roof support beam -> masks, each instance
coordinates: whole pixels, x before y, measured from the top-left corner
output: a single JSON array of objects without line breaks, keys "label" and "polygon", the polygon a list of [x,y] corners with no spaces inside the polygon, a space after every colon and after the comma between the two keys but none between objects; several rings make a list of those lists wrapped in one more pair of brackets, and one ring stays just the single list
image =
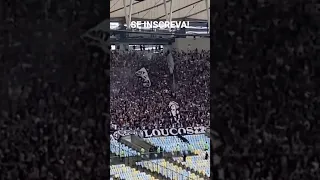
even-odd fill
[{"label": "roof support beam", "polygon": [[128,29],[128,18],[127,9],[126,0],[123,0],[124,11],[125,15],[125,19],[127,26]]},{"label": "roof support beam", "polygon": [[[154,6],[144,9],[138,12],[133,13],[132,15],[135,15],[143,12],[148,11],[155,8],[160,6],[164,4],[165,3],[162,3],[158,4]],[[170,2],[170,0],[165,1],[168,2]]]},{"label": "roof support beam", "polygon": [[205,0],[206,6],[207,18],[207,22],[208,26],[207,24],[208,28],[208,33],[210,33],[210,15],[209,8],[209,4],[208,0]]},{"label": "roof support beam", "polygon": [[[124,7],[122,7],[115,10],[111,11],[110,10],[110,14],[111,14],[118,11],[122,10]],[[136,2],[132,4],[134,5],[142,2],[144,1],[139,1],[141,2]],[[127,8],[129,6],[128,4]]]},{"label": "roof support beam", "polygon": [[[193,16],[201,13],[207,11],[207,9],[205,9],[197,12],[184,17],[186,19]],[[210,7],[209,8],[210,10]]]},{"label": "roof support beam", "polygon": [[[163,15],[157,18],[153,19],[154,20],[159,20],[164,18],[168,21],[172,20],[173,19],[172,14],[194,5],[201,2],[201,1],[205,1],[206,5],[206,9],[187,16],[185,17],[177,18],[182,20],[189,19],[187,18],[203,12],[207,10],[207,17],[208,29],[210,29],[210,14],[209,9],[210,9],[208,0],[199,0],[192,3],[184,6],[180,8],[173,11],[172,10],[172,1],[170,0],[163,0],[163,2],[154,6],[142,10],[134,13],[132,13],[133,12],[132,10],[133,6],[144,1],[135,2],[131,2],[134,0],[130,0],[130,4],[127,4],[126,1],[128,0],[123,0],[123,7],[117,9],[110,12],[111,14],[124,8],[124,12],[125,16],[124,17],[126,22],[129,26],[132,20],[133,19],[138,19],[140,18],[136,17],[133,16],[143,12],[146,12],[161,6],[164,5],[165,10]],[[168,10],[167,2],[168,3],[170,3],[171,8],[171,12],[170,10],[170,6]],[[152,19],[145,18],[141,18],[146,20],[150,20]],[[129,7],[129,12],[128,14],[127,7]],[[131,13],[130,13],[130,9],[131,9]],[[170,17],[171,15],[171,19]]]},{"label": "roof support beam", "polygon": [[[172,13],[174,13],[181,10],[194,5],[201,2],[202,1],[204,0],[199,0],[190,4],[180,8],[173,11]],[[166,16],[164,15],[162,16],[161,16],[155,19],[160,19]]]},{"label": "roof support beam", "polygon": [[131,21],[132,17],[132,6],[133,0],[130,0],[129,14],[128,22],[127,26],[130,30]]},{"label": "roof support beam", "polygon": [[[174,0],[171,0],[170,3],[170,14],[169,19],[171,25],[172,17],[172,1]],[[171,33],[171,28],[169,30]]]},{"label": "roof support beam", "polygon": [[168,16],[167,5],[166,0],[163,0],[164,8],[166,17],[166,21],[168,21]]}]

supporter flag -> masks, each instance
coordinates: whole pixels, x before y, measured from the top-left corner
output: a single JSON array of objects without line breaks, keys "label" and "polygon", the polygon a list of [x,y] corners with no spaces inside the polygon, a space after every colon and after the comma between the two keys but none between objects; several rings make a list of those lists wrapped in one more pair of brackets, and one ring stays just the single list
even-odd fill
[{"label": "supporter flag", "polygon": [[174,70],[174,61],[171,53],[170,51],[167,57],[168,66],[171,74],[173,74]]},{"label": "supporter flag", "polygon": [[91,28],[86,32],[82,35],[81,34],[81,39],[89,46],[96,46],[101,48],[105,53],[109,53],[109,39],[110,35],[109,32],[110,20],[106,19],[107,20],[103,20],[102,22],[95,26]]},{"label": "supporter flag", "polygon": [[179,106],[177,102],[173,101],[172,100],[169,104],[169,106],[171,113],[169,114],[171,114],[173,119],[176,121],[180,120],[180,115],[178,110]]},{"label": "supporter flag", "polygon": [[144,68],[142,68],[135,73],[137,76],[142,78],[144,82],[143,81],[143,86],[145,87],[149,87],[151,86],[151,82],[149,77],[148,74],[147,70],[143,67]]},{"label": "supporter flag", "polygon": [[174,73],[174,65],[175,67],[174,61],[172,55],[173,54],[169,51],[167,56],[167,60],[168,66],[170,73],[172,76],[172,92],[175,92],[176,90],[176,85]]}]

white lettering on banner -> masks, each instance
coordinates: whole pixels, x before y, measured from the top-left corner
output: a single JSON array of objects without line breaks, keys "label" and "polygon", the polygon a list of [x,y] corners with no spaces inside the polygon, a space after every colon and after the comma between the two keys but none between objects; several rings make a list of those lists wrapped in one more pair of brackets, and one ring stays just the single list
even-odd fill
[{"label": "white lettering on banner", "polygon": [[184,128],[179,128],[178,131],[179,134],[186,134],[186,129]]},{"label": "white lettering on banner", "polygon": [[143,133],[143,138],[147,138],[152,137],[152,132],[150,136],[148,133],[149,130],[143,130],[144,134]]},{"label": "white lettering on banner", "polygon": [[192,134],[193,132],[193,128],[191,127],[187,127],[186,130],[187,134]]},{"label": "white lettering on banner", "polygon": [[139,135],[139,131],[135,130],[120,130],[113,133],[113,135],[114,139],[118,140],[119,139],[122,137],[132,135]]},{"label": "white lettering on banner", "polygon": [[152,129],[152,133],[156,135],[156,136],[160,136],[161,134],[161,133],[158,129],[154,129],[153,131]]},{"label": "white lettering on banner", "polygon": [[[147,130],[143,130],[143,138],[157,137],[160,136],[175,136],[179,134],[180,135],[187,135],[200,134],[204,134],[206,130],[206,127],[202,126],[198,126],[200,127],[194,127],[178,128],[171,128],[163,129],[157,130],[159,129]],[[142,136],[142,133],[141,134]]]},{"label": "white lettering on banner", "polygon": [[177,129],[177,128],[156,129],[140,130],[120,130],[113,133],[113,138],[117,140],[121,138],[122,137],[132,135],[137,135],[142,138],[146,138],[164,136],[170,136],[185,135],[205,134],[207,128],[203,126],[198,126],[200,127],[188,127],[184,128],[182,127]]},{"label": "white lettering on banner", "polygon": [[[163,133],[164,136],[168,136],[169,134],[169,133],[168,129],[160,129],[162,135]],[[164,131],[165,131],[165,132],[164,133]]]},{"label": "white lettering on banner", "polygon": [[120,137],[119,133],[117,132],[119,131],[117,131],[113,133],[113,138],[116,140],[118,140]]},{"label": "white lettering on banner", "polygon": [[110,140],[113,141],[115,140],[114,135],[110,135]]},{"label": "white lettering on banner", "polygon": [[[174,136],[176,136],[178,133],[176,128],[172,128],[170,129],[169,130],[170,134]],[[176,132],[173,132],[174,131]]]}]

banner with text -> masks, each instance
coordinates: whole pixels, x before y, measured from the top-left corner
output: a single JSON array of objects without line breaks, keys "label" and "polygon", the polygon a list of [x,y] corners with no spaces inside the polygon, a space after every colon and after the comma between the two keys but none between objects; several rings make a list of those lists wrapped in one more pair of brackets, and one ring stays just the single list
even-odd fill
[{"label": "banner with text", "polygon": [[207,128],[203,126],[198,126],[200,127],[188,127],[174,128],[158,129],[154,129],[142,130],[142,133],[139,133],[139,136],[143,138],[157,137],[164,136],[169,136],[186,135],[204,134],[205,134]]},{"label": "banner with text", "polygon": [[120,130],[113,133],[113,138],[117,140],[118,140],[122,137],[132,135],[136,135],[142,138],[158,137],[165,136],[171,136],[184,135],[188,135],[205,134],[207,128],[203,126],[200,126],[196,127],[185,127],[175,128],[157,129],[137,130]]},{"label": "banner with text", "polygon": [[115,131],[112,136],[114,136],[112,137],[116,140],[118,140],[122,137],[133,135],[139,135],[140,130],[117,130],[119,131]]}]

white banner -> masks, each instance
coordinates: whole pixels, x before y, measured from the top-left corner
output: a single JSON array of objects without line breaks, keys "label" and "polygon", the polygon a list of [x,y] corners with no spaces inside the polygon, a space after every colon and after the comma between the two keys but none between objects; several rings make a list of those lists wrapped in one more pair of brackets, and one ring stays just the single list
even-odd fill
[{"label": "white banner", "polygon": [[141,130],[117,130],[119,131],[115,131],[113,134],[113,138],[116,140],[118,140],[122,137],[132,135],[137,135],[142,136],[138,134],[141,132],[139,131]]},{"label": "white banner", "polygon": [[112,135],[115,140],[119,140],[122,137],[127,136],[134,135],[138,136],[142,138],[148,138],[153,137],[168,136],[187,135],[205,134],[206,132],[207,127],[203,126],[200,126],[196,127],[188,127],[174,128],[158,129],[138,130],[120,130],[113,133],[113,135]]},{"label": "white banner", "polygon": [[142,78],[144,82],[143,81],[143,86],[145,87],[149,87],[151,86],[151,82],[149,77],[148,74],[147,70],[143,67],[144,68],[142,68],[135,73],[137,76]]},{"label": "white banner", "polygon": [[139,133],[140,137],[145,138],[156,137],[165,136],[169,136],[186,135],[204,134],[205,134],[207,128],[203,126],[198,126],[200,127],[190,127],[172,128],[160,129],[156,129],[142,130],[142,133]]},{"label": "white banner", "polygon": [[114,134],[110,135],[110,142],[115,140],[114,136],[112,135]]}]

